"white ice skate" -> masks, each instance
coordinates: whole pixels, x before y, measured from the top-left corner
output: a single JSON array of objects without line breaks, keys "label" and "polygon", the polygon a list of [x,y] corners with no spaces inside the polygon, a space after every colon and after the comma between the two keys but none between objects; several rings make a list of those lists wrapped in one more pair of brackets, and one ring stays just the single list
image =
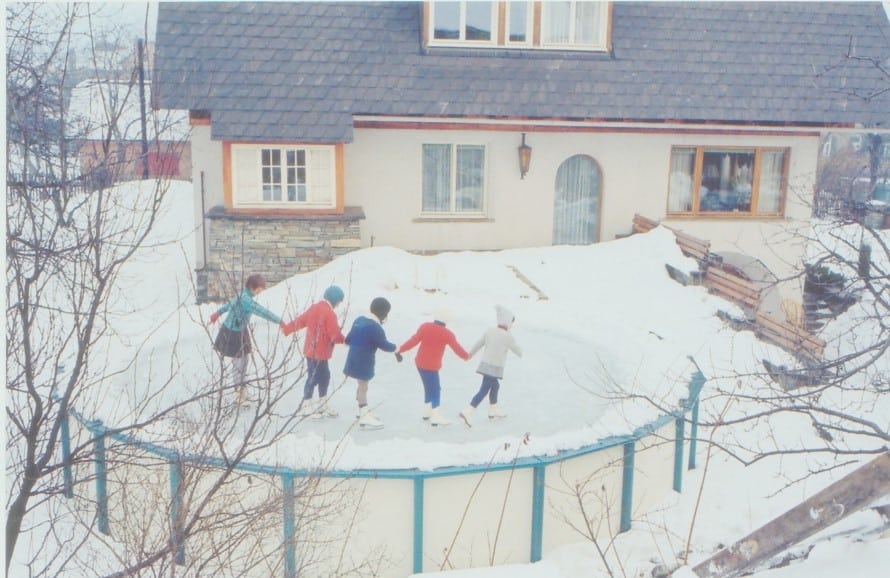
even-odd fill
[{"label": "white ice skate", "polygon": [[383,422],[375,415],[371,412],[368,406],[361,408],[360,413],[360,417],[358,421],[360,428],[370,430],[382,429],[384,426]]},{"label": "white ice skate", "polygon": [[505,418],[508,414],[503,411],[497,404],[490,404],[488,414],[489,419],[496,420]]},{"label": "white ice skate", "polygon": [[436,408],[432,409],[430,420],[430,425],[434,427],[441,426],[446,426],[451,424],[451,421],[441,415],[440,408]]},{"label": "white ice skate", "polygon": [[425,402],[422,414],[422,419],[426,421],[430,420],[433,411],[431,402]]},{"label": "white ice skate", "polygon": [[323,397],[318,399],[318,407],[313,417],[316,419],[331,418],[335,418],[339,416],[339,414],[329,403],[326,397]]},{"label": "white ice skate", "polygon": [[305,418],[312,418],[316,415],[317,405],[314,399],[304,399],[298,413],[299,416]]},{"label": "white ice skate", "polygon": [[466,407],[459,414],[459,416],[464,423],[468,428],[472,428],[472,415],[475,409],[471,404]]}]

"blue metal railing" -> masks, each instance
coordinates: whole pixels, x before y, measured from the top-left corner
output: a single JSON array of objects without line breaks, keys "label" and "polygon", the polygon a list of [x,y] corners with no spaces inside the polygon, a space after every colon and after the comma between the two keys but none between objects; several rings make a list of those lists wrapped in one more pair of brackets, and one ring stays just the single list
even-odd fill
[{"label": "blue metal railing", "polygon": [[[413,572],[423,572],[424,481],[433,478],[529,468],[533,470],[531,517],[530,562],[539,561],[542,556],[544,530],[545,472],[548,465],[622,446],[622,482],[619,529],[622,533],[631,529],[636,442],[649,436],[674,420],[675,426],[673,489],[681,492],[684,440],[690,440],[688,469],[694,469],[700,393],[706,380],[697,365],[688,385],[689,395],[674,414],[661,416],[652,422],[638,428],[631,434],[606,438],[588,446],[558,452],[554,455],[517,458],[509,462],[444,467],[428,471],[413,469],[372,469],[338,470],[299,469],[242,462],[234,465],[219,458],[202,455],[187,455],[107,429],[100,420],[87,420],[72,410],[71,414],[91,432],[95,448],[94,456],[96,476],[97,518],[99,531],[109,535],[106,456],[105,439],[110,439],[162,457],[170,463],[171,511],[171,538],[176,562],[184,565],[186,536],[182,535],[181,489],[182,467],[191,463],[280,477],[284,496],[282,510],[285,578],[295,578],[297,574],[294,486],[296,478],[318,477],[339,478],[413,479]],[[71,479],[70,444],[67,424],[62,425],[62,441],[65,480]],[[684,438],[686,415],[691,412],[690,438]]]}]

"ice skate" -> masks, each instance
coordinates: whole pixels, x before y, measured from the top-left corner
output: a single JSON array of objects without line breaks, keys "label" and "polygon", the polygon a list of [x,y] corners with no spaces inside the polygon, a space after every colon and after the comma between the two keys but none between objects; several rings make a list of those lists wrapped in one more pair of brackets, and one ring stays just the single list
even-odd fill
[{"label": "ice skate", "polygon": [[430,420],[429,422],[431,426],[435,427],[440,426],[446,426],[451,424],[451,421],[441,415],[440,408],[436,408],[432,409]]},{"label": "ice skate", "polygon": [[472,428],[472,415],[475,409],[472,405],[469,405],[458,414],[460,418],[468,428]]},{"label": "ice skate", "polygon": [[298,415],[304,418],[311,418],[315,415],[317,407],[316,402],[312,399],[303,399]]},{"label": "ice skate", "polygon": [[422,414],[422,419],[426,421],[430,420],[433,411],[431,402],[425,402]]},{"label": "ice skate", "polygon": [[508,414],[503,411],[497,404],[491,404],[489,407],[488,416],[490,420],[497,420],[505,418]]},{"label": "ice skate", "polygon": [[382,421],[369,410],[371,409],[366,406],[360,409],[360,417],[358,421],[360,428],[370,430],[382,429],[384,425]]},{"label": "ice skate", "polygon": [[339,416],[339,414],[328,402],[327,398],[319,398],[318,407],[316,411],[314,416],[316,419],[331,418],[335,418]]}]

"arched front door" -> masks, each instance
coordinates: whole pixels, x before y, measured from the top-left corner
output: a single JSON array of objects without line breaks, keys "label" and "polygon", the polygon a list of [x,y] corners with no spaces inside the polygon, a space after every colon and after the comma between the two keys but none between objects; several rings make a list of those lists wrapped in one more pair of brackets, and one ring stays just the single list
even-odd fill
[{"label": "arched front door", "polygon": [[601,199],[601,172],[595,160],[585,155],[575,155],[564,161],[557,171],[555,186],[553,232],[553,244],[590,244],[599,240],[599,219]]}]

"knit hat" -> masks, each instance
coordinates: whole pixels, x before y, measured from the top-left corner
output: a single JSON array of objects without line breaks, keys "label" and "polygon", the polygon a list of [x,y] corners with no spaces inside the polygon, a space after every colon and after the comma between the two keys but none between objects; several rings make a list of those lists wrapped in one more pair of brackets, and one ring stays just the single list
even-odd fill
[{"label": "knit hat", "polygon": [[370,307],[370,311],[382,322],[385,320],[391,308],[390,302],[386,299],[382,297],[378,297],[372,300]]},{"label": "knit hat", "polygon": [[496,313],[496,317],[498,325],[507,328],[509,330],[513,323],[515,318],[512,312],[500,305],[495,306]]},{"label": "knit hat", "polygon": [[342,289],[336,285],[332,285],[326,289],[322,297],[329,302],[333,306],[335,306],[344,300],[344,293]]}]

